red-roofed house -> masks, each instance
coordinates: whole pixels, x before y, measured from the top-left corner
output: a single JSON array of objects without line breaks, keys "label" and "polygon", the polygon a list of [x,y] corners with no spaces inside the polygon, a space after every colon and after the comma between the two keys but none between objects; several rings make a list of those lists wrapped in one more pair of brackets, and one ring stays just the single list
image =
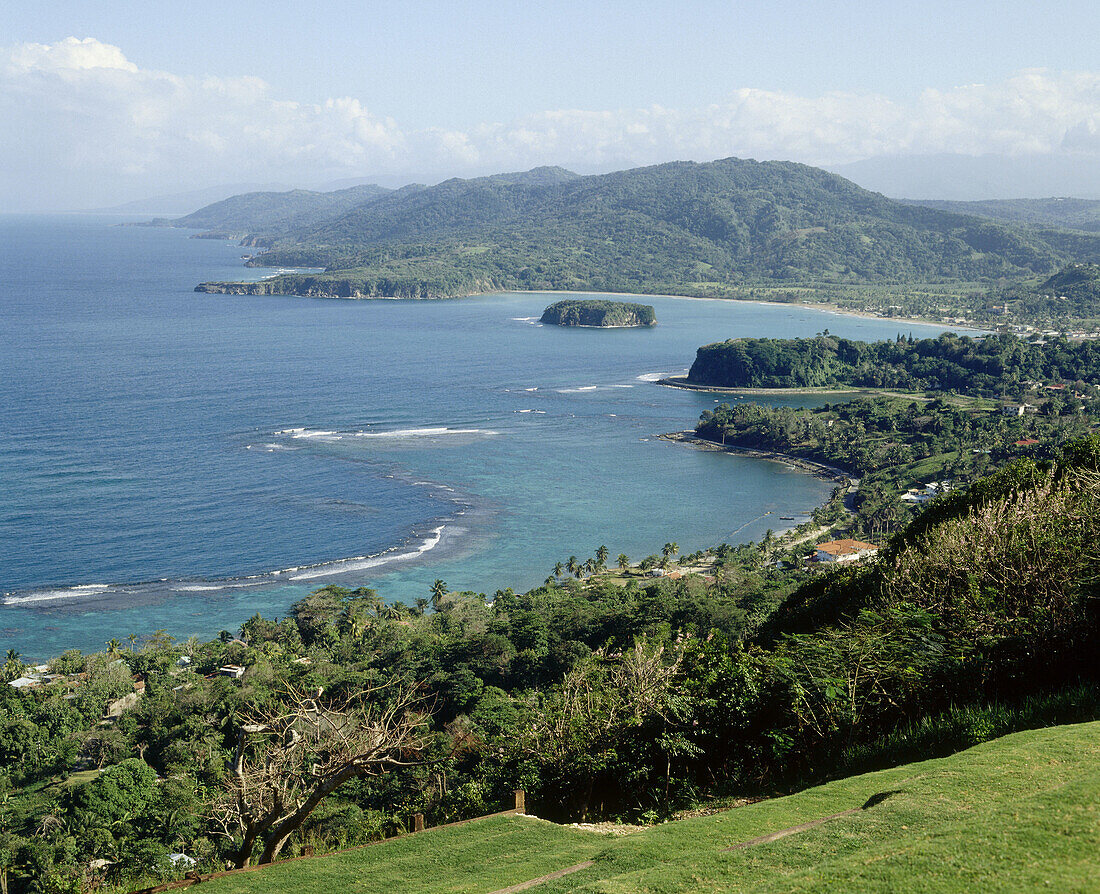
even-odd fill
[{"label": "red-roofed house", "polygon": [[878,549],[877,545],[850,539],[844,539],[817,544],[813,560],[819,562],[850,562],[873,556],[877,553]]}]

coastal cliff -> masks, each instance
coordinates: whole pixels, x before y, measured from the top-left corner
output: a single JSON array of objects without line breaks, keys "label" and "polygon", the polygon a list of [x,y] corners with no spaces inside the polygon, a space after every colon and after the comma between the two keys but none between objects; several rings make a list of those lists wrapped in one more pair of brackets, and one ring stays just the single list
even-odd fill
[{"label": "coastal cliff", "polygon": [[256,282],[204,282],[195,287],[194,292],[217,294],[246,295],[286,295],[354,299],[408,299],[431,300],[495,291],[500,287],[492,281],[472,280],[462,283],[437,282],[429,279],[378,277],[355,278],[300,274],[281,274]]}]

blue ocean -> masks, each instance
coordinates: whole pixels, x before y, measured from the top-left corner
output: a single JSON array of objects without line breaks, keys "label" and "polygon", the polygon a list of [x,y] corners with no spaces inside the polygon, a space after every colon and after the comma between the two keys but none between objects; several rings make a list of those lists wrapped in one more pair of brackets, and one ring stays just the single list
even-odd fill
[{"label": "blue ocean", "polygon": [[674,539],[683,551],[758,538],[783,515],[803,516],[826,499],[832,485],[778,462],[698,451],[656,439],[659,433],[690,428],[715,397],[654,385],[656,377],[685,372],[699,345],[735,336],[808,336],[823,330],[862,339],[937,333],[939,328],[774,305],[650,297],[660,324],[652,329],[565,329],[537,323],[552,294],[497,294],[450,301],[357,301],[197,294],[192,287],[204,280],[258,278],[267,272],[243,269],[238,246],[176,230],[121,226],[118,216],[2,216],[0,224],[0,646],[41,660],[68,648],[101,649],[106,640],[163,628],[176,637],[234,631],[251,615],[284,616],[292,602],[324,583],[374,586],[387,601],[425,597],[438,577],[455,590],[527,589],[543,581],[557,561],[591,556],[599,545],[639,560]]}]

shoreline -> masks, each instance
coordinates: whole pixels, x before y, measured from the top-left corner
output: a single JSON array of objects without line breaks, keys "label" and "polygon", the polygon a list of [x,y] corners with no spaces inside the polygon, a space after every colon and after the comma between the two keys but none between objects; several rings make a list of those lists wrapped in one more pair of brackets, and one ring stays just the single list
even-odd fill
[{"label": "shoreline", "polygon": [[822,463],[783,453],[733,445],[722,445],[699,437],[691,430],[656,435],[657,439],[681,444],[696,449],[735,454],[778,462],[815,475],[820,478],[849,486],[859,480],[848,471]]},{"label": "shoreline", "polygon": [[[858,485],[859,479],[845,470],[822,463],[787,454],[733,445],[723,445],[698,437],[692,430],[660,434],[656,438],[693,449],[744,456],[783,464],[798,471],[835,484],[850,494]],[[791,541],[790,546],[795,546],[819,536],[836,526],[832,524],[821,527]],[[780,539],[794,534],[799,526],[812,520],[812,516],[807,516],[806,522],[793,524],[776,532],[775,536]],[[820,506],[829,505],[831,497]],[[794,517],[802,516],[806,513],[799,512]]]},{"label": "shoreline", "polygon": [[[331,298],[349,300],[451,300],[469,297],[512,294],[529,295],[533,294],[657,298],[700,301],[731,301],[766,306],[796,308],[877,321],[889,320],[904,323],[945,327],[950,331],[985,333],[994,332],[974,320],[959,324],[948,324],[940,320],[924,317],[888,317],[868,312],[848,310],[828,302],[816,303],[801,301],[770,301],[766,299],[634,292],[539,289],[498,289],[450,295],[428,296],[413,298],[394,296],[351,294],[345,295],[317,292],[305,294],[285,293],[290,297],[317,298]],[[284,293],[248,291],[248,287],[257,285],[249,281],[221,282],[200,282],[193,291],[211,294],[272,295]],[[278,275],[308,275],[308,273],[284,273],[280,272],[261,278],[257,283],[266,283]],[[648,328],[644,327],[597,327],[582,328]],[[306,271],[321,270],[325,268],[301,268]]]},{"label": "shoreline", "polygon": [[[605,295],[666,298],[679,300],[708,301],[729,301],[767,306],[797,308],[879,321],[889,320],[904,323],[938,326],[947,326],[943,321],[922,317],[887,317],[860,311],[847,310],[827,302],[821,303],[770,301],[764,299],[711,296],[699,296],[659,293],[540,289],[536,290],[508,289],[495,292],[475,293],[458,297],[472,297],[477,294],[520,294]],[[982,333],[996,331],[982,327],[978,322],[969,322],[962,324],[957,324],[951,332],[962,329]]]},{"label": "shoreline", "polygon": [[721,393],[755,395],[836,395],[894,393],[878,389],[858,388],[802,388],[796,387],[778,388],[699,385],[687,382],[687,376],[669,376],[656,380],[656,385],[706,393]]}]

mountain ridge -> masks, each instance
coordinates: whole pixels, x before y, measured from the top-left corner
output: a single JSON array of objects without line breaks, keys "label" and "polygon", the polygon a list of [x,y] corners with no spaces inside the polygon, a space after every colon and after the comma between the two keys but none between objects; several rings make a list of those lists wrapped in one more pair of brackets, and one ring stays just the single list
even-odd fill
[{"label": "mountain ridge", "polygon": [[[509,289],[564,289],[645,293],[718,294],[740,284],[817,282],[847,284],[990,280],[1051,274],[1070,261],[1100,261],[1100,235],[1045,227],[1024,227],[889,199],[824,170],[794,163],[730,158],[706,163],[678,162],[582,177],[555,167],[388,191],[318,215],[289,218],[283,226],[249,231],[249,238],[268,249],[250,265],[325,267],[327,273],[310,281],[314,288],[328,276],[356,283],[365,296],[398,283],[397,296],[412,290],[430,298],[466,294],[474,282]],[[277,283],[294,291],[293,276]]]}]

